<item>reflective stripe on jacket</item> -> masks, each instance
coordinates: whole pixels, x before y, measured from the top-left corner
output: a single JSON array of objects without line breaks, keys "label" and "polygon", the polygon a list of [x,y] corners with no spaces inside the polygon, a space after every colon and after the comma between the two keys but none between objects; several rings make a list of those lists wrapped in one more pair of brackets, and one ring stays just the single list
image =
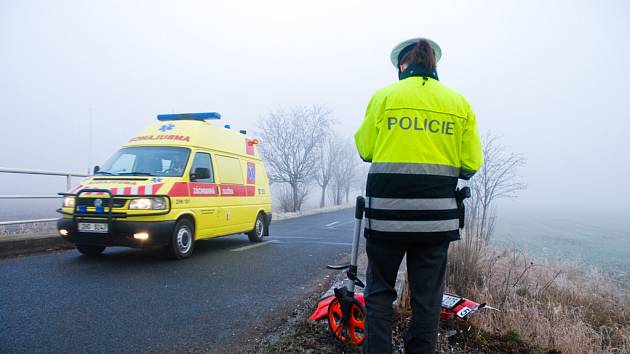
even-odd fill
[{"label": "reflective stripe on jacket", "polygon": [[367,181],[366,220],[366,237],[416,239],[454,240],[459,238],[459,215],[454,195],[458,178],[469,179],[482,166],[481,144],[474,113],[466,100],[459,94],[434,79],[412,76],[378,90],[370,100],[363,123],[355,135],[357,149],[364,160],[372,162]]}]

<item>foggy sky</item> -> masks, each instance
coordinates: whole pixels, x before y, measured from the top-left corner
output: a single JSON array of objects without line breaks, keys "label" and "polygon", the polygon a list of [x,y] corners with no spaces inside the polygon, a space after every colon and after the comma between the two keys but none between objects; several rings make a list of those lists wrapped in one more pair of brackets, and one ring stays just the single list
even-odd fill
[{"label": "foggy sky", "polygon": [[[521,172],[529,187],[511,207],[528,209],[596,211],[627,215],[630,163],[628,143],[629,114],[630,6],[622,1],[509,1],[406,2],[328,1],[200,2],[179,1],[0,1],[0,166],[80,171],[104,162],[121,145],[160,113],[219,111],[234,129],[255,130],[256,120],[277,107],[319,104],[333,109],[340,133],[349,136],[359,127],[369,97],[378,88],[398,79],[388,59],[392,46],[405,39],[424,35],[441,44],[444,55],[437,68],[442,82],[465,95],[477,113],[480,130],[502,135],[502,142],[528,157],[528,166]],[[23,177],[18,180],[0,174],[0,194],[24,192],[49,193],[63,190],[63,181],[54,182],[59,189],[51,192],[49,179]]]}]

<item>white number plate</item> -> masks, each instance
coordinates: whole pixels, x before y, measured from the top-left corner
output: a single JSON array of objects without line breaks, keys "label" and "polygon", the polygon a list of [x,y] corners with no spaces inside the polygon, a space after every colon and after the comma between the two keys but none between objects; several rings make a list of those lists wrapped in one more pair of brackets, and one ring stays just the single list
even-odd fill
[{"label": "white number plate", "polygon": [[107,233],[108,231],[108,224],[106,223],[78,223],[78,228],[79,232],[103,233]]},{"label": "white number plate", "polygon": [[455,296],[448,294],[443,294],[442,302],[441,306],[448,309],[452,309],[461,299],[461,297]]},{"label": "white number plate", "polygon": [[461,309],[457,314],[458,317],[463,318],[467,315],[473,310],[467,307],[465,307]]}]

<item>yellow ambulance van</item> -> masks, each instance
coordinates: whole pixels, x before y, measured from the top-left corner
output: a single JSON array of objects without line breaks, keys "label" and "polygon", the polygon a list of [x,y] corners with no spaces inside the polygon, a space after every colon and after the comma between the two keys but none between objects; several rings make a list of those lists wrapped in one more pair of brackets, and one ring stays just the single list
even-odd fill
[{"label": "yellow ambulance van", "polygon": [[260,242],[268,233],[272,217],[270,188],[265,168],[257,149],[258,140],[247,137],[245,131],[236,132],[228,128],[214,125],[209,121],[220,119],[219,113],[202,113],[158,115],[158,120],[133,137],[101,167],[95,167],[93,175],[62,195],[64,205],[57,211],[63,215],[57,222],[58,234],[74,244],[81,253],[88,255],[99,255],[107,246],[148,247],[166,247],[171,255],[178,259],[190,257],[196,240],[246,232],[251,242]]}]

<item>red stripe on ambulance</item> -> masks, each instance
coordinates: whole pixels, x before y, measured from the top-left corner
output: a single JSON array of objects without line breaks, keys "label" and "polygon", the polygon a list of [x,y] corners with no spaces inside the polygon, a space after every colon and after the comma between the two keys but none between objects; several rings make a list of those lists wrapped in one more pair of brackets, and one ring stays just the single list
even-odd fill
[{"label": "red stripe on ambulance", "polygon": [[178,197],[185,196],[189,196],[188,182],[175,182],[168,193],[169,196]]},{"label": "red stripe on ambulance", "polygon": [[163,185],[163,183],[158,183],[160,184],[156,184],[152,185],[152,189],[150,194],[157,194],[157,193]]},{"label": "red stripe on ambulance", "polygon": [[255,186],[232,185],[224,184],[220,185],[221,192],[221,196],[229,197],[233,197],[254,196],[255,194]]},{"label": "red stripe on ambulance", "polygon": [[159,190],[162,187],[163,183],[159,183],[161,184],[156,184],[143,186],[133,187],[117,187],[109,189],[113,195],[155,195]]},{"label": "red stripe on ambulance", "polygon": [[219,196],[218,190],[216,184],[202,183],[189,183],[189,192],[191,196]]},{"label": "red stripe on ambulance", "polygon": [[238,197],[255,196],[255,186],[233,185],[227,184],[215,185],[217,184],[199,183],[175,182],[168,193],[169,196],[174,197],[192,196],[195,197],[211,197],[215,196],[228,197]]}]

